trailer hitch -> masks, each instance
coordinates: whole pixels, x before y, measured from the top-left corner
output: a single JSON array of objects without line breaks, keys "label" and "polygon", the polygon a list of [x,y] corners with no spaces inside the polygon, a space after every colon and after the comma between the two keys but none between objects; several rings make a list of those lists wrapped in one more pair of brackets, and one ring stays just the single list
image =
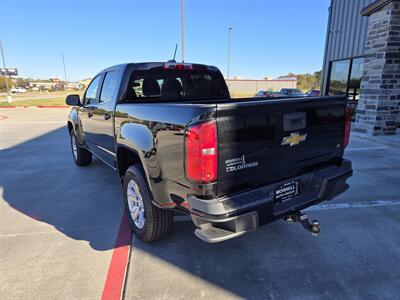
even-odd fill
[{"label": "trailer hitch", "polygon": [[313,220],[310,224],[310,222],[307,215],[302,213],[299,211],[294,213],[286,215],[284,218],[284,220],[290,223],[294,222],[298,222],[302,224],[302,225],[306,230],[310,231],[313,236],[317,236],[318,235],[320,231],[320,227],[319,222],[318,220]]}]

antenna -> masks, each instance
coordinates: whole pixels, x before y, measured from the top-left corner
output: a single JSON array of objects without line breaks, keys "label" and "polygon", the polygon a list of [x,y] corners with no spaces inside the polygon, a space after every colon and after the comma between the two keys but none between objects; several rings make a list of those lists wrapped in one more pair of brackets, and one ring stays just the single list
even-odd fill
[{"label": "antenna", "polygon": [[176,44],[174,54],[173,59],[175,62],[176,55],[178,44]]},{"label": "antenna", "polygon": [[168,63],[176,63],[176,60],[175,59],[177,50],[178,44],[176,44],[173,58],[172,60],[168,60]]}]

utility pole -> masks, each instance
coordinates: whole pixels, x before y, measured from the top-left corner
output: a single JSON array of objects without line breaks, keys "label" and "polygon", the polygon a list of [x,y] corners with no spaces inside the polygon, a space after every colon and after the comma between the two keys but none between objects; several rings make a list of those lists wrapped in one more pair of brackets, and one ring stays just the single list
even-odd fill
[{"label": "utility pole", "polygon": [[6,66],[4,54],[3,43],[2,45],[1,36],[0,38],[0,47],[1,53],[3,64],[4,69],[5,73],[5,78],[7,93],[7,102],[11,103],[12,102],[12,98],[10,94],[8,82],[8,78]]},{"label": "utility pole", "polygon": [[181,44],[182,50],[182,63],[184,63],[184,0],[181,0],[181,24],[182,46]]},{"label": "utility pole", "polygon": [[64,78],[65,84],[64,89],[67,90],[67,80],[66,71],[65,62],[64,53],[60,53],[62,57],[63,66],[64,74]]},{"label": "utility pole", "polygon": [[228,58],[227,67],[227,76],[228,86],[230,82],[230,56],[231,40],[231,35],[232,27],[229,27],[228,30],[228,51],[227,60]]}]

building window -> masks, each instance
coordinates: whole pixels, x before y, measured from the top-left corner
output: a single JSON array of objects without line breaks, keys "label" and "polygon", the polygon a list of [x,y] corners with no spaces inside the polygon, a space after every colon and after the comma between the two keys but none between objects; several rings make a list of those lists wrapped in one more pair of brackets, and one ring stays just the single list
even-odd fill
[{"label": "building window", "polygon": [[352,59],[349,59],[331,62],[329,78],[327,93],[329,95],[346,95],[350,101],[355,101],[359,99],[361,81],[362,77],[363,69],[363,58],[356,58]]},{"label": "building window", "polygon": [[359,97],[361,82],[363,71],[363,58],[357,58],[352,60],[351,71],[348,90],[347,94],[349,100],[359,100]]},{"label": "building window", "polygon": [[331,95],[346,95],[347,90],[347,86],[350,68],[350,60],[343,60],[339,61],[335,61],[331,63],[329,82],[328,89],[328,94]]}]

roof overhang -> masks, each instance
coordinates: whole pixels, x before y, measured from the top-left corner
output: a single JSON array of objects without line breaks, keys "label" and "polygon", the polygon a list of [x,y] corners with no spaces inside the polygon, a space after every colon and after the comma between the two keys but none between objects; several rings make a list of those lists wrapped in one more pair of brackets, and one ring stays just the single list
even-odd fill
[{"label": "roof overhang", "polygon": [[399,0],[379,0],[374,2],[362,9],[361,14],[363,16],[369,16],[373,13],[379,10],[388,4],[392,2],[399,2]]}]

